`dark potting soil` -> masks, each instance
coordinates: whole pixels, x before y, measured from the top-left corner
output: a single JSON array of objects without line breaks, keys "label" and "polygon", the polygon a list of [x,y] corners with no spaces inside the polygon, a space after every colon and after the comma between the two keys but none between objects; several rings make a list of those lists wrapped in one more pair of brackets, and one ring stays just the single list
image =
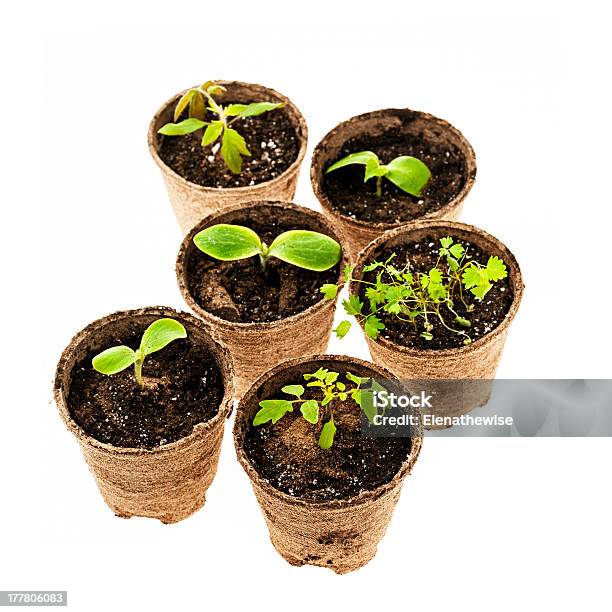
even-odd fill
[{"label": "dark potting soil", "polygon": [[[453,307],[457,314],[471,322],[471,327],[464,329],[474,341],[484,336],[500,325],[511,307],[513,296],[509,275],[505,279],[495,282],[482,301],[464,288],[463,294],[467,306],[473,305],[474,309],[470,312],[460,299],[454,299]],[[381,331],[381,336],[397,344],[420,349],[443,349],[463,346],[463,337],[446,329],[436,317],[430,317],[429,321],[433,326],[431,332],[433,339],[429,341],[419,336],[423,330],[422,319],[418,319],[416,326],[400,320],[395,316],[382,311],[377,315],[385,325],[385,329]],[[427,273],[436,263],[440,246],[440,236],[427,236],[421,240],[408,242],[400,246],[383,250],[373,258],[377,261],[385,261],[394,253],[393,265],[400,270],[408,263],[412,272]],[[462,244],[466,250],[466,261],[473,260],[485,266],[490,255],[467,240],[454,240]],[[369,312],[365,293],[366,285],[361,286],[360,299],[364,301],[364,311]],[[377,271],[364,273],[364,281],[375,282]],[[463,329],[453,323],[454,316],[449,311],[449,316],[444,319],[448,325]],[[440,312],[446,312],[443,305]],[[388,279],[383,275],[383,282]]]},{"label": "dark potting soil", "polygon": [[[362,438],[360,408],[351,400],[343,402],[335,400],[321,411],[318,424],[311,424],[304,420],[298,407],[275,424],[250,425],[245,434],[244,450],[259,475],[275,488],[296,498],[318,501],[352,498],[365,491],[370,491],[392,480],[411,451],[411,440],[407,438]],[[317,444],[324,422],[329,419],[330,408],[337,428],[331,449],[323,450]],[[307,388],[303,398],[322,399],[314,388]],[[282,392],[270,399],[288,399]]]},{"label": "dark potting soil", "polygon": [[364,183],[364,165],[351,165],[323,175],[322,188],[333,209],[342,215],[366,222],[396,224],[410,221],[442,208],[457,196],[467,181],[467,164],[462,151],[456,146],[426,140],[422,133],[404,134],[390,131],[376,137],[359,137],[348,140],[337,157],[328,166],[349,154],[365,150],[375,152],[384,165],[398,156],[413,156],[424,162],[431,171],[431,179],[419,198],[406,193],[383,177],[381,197],[376,195],[376,178]]},{"label": "dark potting soil", "polygon": [[[291,316],[307,309],[323,299],[320,289],[324,283],[337,283],[340,263],[326,271],[316,272],[297,267],[274,258],[269,259],[264,272],[257,256],[244,260],[221,262],[194,248],[187,264],[187,282],[190,294],[203,309],[225,320],[236,322],[271,322]],[[288,230],[301,228],[270,219],[260,224],[236,221],[235,224],[247,226],[255,231],[266,244],[270,245],[276,236]]]},{"label": "dark potting soil", "polygon": [[[242,135],[251,154],[243,158],[242,172],[234,175],[227,167],[220,153],[220,140],[211,146],[201,147],[202,130],[183,136],[162,136],[159,152],[160,158],[173,170],[190,182],[207,187],[224,188],[251,186],[271,180],[283,173],[297,158],[300,145],[296,131],[289,114],[285,108],[282,107],[261,115],[237,120],[231,127]],[[216,118],[211,113],[207,120]]]},{"label": "dark potting soil", "polygon": [[[218,411],[224,392],[221,373],[214,359],[205,348],[187,338],[173,341],[163,349],[148,356],[143,365],[144,389],[139,388],[135,380],[133,367],[110,376],[99,373],[90,364],[96,353],[88,355],[75,365],[68,397],[69,412],[76,423],[88,434],[99,441],[121,447],[149,449],[176,441],[191,434],[197,424],[210,420]],[[115,338],[116,344],[125,344],[134,349],[138,348],[141,335],[126,338]]]}]

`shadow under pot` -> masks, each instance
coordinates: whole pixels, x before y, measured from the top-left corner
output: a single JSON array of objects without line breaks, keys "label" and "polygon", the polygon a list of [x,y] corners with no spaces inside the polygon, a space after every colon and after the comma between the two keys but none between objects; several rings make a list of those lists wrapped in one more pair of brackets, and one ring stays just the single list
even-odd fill
[{"label": "shadow under pot", "polygon": [[[174,523],[187,517],[204,505],[206,492],[216,473],[225,423],[231,412],[233,372],[228,350],[212,338],[204,323],[192,315],[164,307],[149,307],[115,313],[93,322],[74,337],[63,353],[57,367],[54,388],[55,400],[63,421],[79,442],[83,454],[105,501],[117,516],[126,518],[137,516],[155,518],[164,523]],[[92,359],[107,349],[121,345],[126,352],[138,350],[145,330],[158,320],[169,318],[183,325],[185,337],[175,339],[162,348],[147,355],[142,363],[141,377],[142,387],[137,381],[134,366],[108,376],[93,368]]]},{"label": "shadow under pot", "polygon": [[[476,159],[471,145],[458,130],[446,121],[426,113],[404,109],[386,109],[359,115],[340,124],[330,131],[315,148],[311,166],[311,181],[314,192],[325,212],[346,235],[353,257],[370,242],[386,231],[416,220],[431,218],[457,220],[460,214],[464,200],[472,187],[476,174]],[[350,155],[365,151],[374,153],[384,167],[379,174],[387,174],[377,178],[375,170],[371,169],[372,177],[364,180],[368,167],[364,160],[329,171],[333,165]],[[399,161],[392,161],[406,157],[415,158],[420,161],[409,160],[406,167]],[[393,172],[388,173],[393,164],[399,164]]]},{"label": "shadow under pot", "polygon": [[235,388],[238,397],[261,374],[286,359],[325,352],[331,335],[336,299],[326,300],[321,292],[322,285],[338,282],[345,262],[343,257],[329,269],[322,271],[308,270],[271,256],[264,269],[258,255],[235,261],[221,261],[202,252],[194,242],[194,237],[207,228],[220,224],[244,226],[256,232],[263,243],[270,245],[281,233],[293,230],[304,230],[321,233],[333,239],[344,249],[344,242],[340,234],[321,214],[297,205],[278,202],[255,202],[206,217],[191,230],[182,243],[177,260],[177,277],[180,290],[190,308],[214,328],[216,335],[230,348],[237,379]]},{"label": "shadow under pot", "polygon": [[[242,167],[239,173],[232,172],[224,159],[221,144],[222,136],[214,143],[202,147],[203,129],[184,135],[173,136],[159,134],[161,127],[174,121],[174,110],[182,96],[189,90],[183,91],[166,102],[155,115],[149,126],[148,137],[149,150],[163,177],[173,209],[183,234],[187,232],[206,215],[239,203],[270,199],[291,201],[295,193],[300,167],[305,154],[307,142],[307,129],[305,121],[297,107],[285,96],[264,86],[233,81],[215,81],[227,90],[215,96],[215,100],[223,106],[259,102],[281,103],[285,106],[258,115],[243,118],[229,117],[233,121],[231,127],[243,137],[250,156],[242,155]],[[206,122],[215,119],[211,111],[207,111]],[[185,109],[179,120],[185,119],[189,111]]]},{"label": "shadow under pot", "polygon": [[444,428],[455,417],[487,403],[510,325],[516,315],[524,290],[520,268],[513,254],[499,240],[477,227],[450,221],[422,221],[389,232],[374,241],[360,253],[349,287],[351,298],[362,302],[361,313],[356,317],[365,333],[373,361],[388,368],[407,384],[425,388],[433,394],[432,408],[423,410],[425,428]]},{"label": "shadow under pot", "polygon": [[[422,445],[422,431],[416,409],[410,409],[415,421],[405,438],[366,437],[362,430],[362,410],[353,399],[356,378],[396,381],[391,372],[374,364],[346,356],[318,355],[303,359],[295,359],[282,363],[256,381],[239,403],[234,428],[234,441],[238,459],[248,476],[268,527],[272,544],[289,563],[296,566],[307,564],[329,568],[340,574],[352,571],[366,564],[375,556],[378,544],[386,531],[400,494],[403,483],[417,459]],[[260,401],[294,399],[293,409],[277,420],[254,425],[255,417],[263,410]],[[326,406],[321,400],[326,391],[320,387],[307,385],[318,380],[307,375],[322,373],[321,368],[338,375],[336,380],[348,395],[345,399],[339,396],[339,387],[332,388],[333,399]],[[304,402],[315,399],[320,405],[316,422],[306,421]],[[334,423],[335,431],[330,448],[320,447],[323,433],[331,418]]]}]

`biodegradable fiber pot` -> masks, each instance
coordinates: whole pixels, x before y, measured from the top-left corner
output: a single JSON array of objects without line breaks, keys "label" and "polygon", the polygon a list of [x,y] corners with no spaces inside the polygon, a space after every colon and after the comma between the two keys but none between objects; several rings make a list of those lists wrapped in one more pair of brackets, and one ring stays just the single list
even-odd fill
[{"label": "biodegradable fiber pot", "polygon": [[[441,395],[436,401],[431,414],[437,417],[457,416],[486,403],[490,393],[490,385],[487,381],[494,379],[504,346],[509,327],[517,312],[523,293],[524,287],[521,272],[517,261],[509,249],[497,239],[479,228],[469,225],[451,221],[432,220],[417,222],[388,232],[374,241],[360,253],[353,275],[357,279],[363,278],[363,267],[375,260],[383,252],[391,251],[396,247],[431,236],[437,239],[449,235],[460,241],[468,241],[489,255],[495,255],[503,260],[508,270],[508,282],[512,292],[512,301],[502,321],[489,332],[468,345],[453,348],[437,349],[426,349],[403,346],[386,338],[384,330],[375,341],[366,336],[373,361],[388,368],[401,379],[417,381],[432,379],[442,381],[464,380],[464,384],[432,385]],[[359,284],[354,280],[349,288],[351,293],[359,293]]]},{"label": "biodegradable fiber pot", "polygon": [[[315,194],[324,210],[336,226],[341,227],[349,242],[352,257],[356,255],[363,247],[386,231],[419,219],[458,219],[465,199],[475,181],[476,171],[476,158],[471,145],[459,131],[446,121],[426,113],[404,109],[386,109],[355,116],[332,129],[315,148],[311,166],[311,181]],[[432,178],[420,198],[409,196],[384,179],[382,196],[376,197],[373,178],[364,185],[363,178],[364,166],[353,166],[325,175],[325,170],[333,163],[352,152],[373,150],[385,164],[398,155],[410,155],[425,161],[432,173]],[[345,173],[345,179],[341,178],[340,172]]]},{"label": "biodegradable fiber pot", "polygon": [[[126,518],[137,516],[156,518],[165,523],[177,522],[189,516],[204,504],[206,492],[216,474],[225,422],[231,412],[233,372],[228,350],[213,339],[205,325],[193,315],[164,307],[150,307],[136,310],[118,312],[93,322],[75,336],[63,353],[57,367],[54,388],[54,397],[62,419],[78,441],[85,459],[96,481],[103,498],[116,515]],[[219,371],[224,387],[221,400],[215,415],[209,420],[196,424],[190,434],[176,441],[150,449],[122,447],[101,442],[86,433],[73,419],[69,406],[69,394],[78,363],[85,358],[120,342],[127,336],[142,332],[150,323],[161,317],[170,317],[180,321],[186,329],[188,336],[210,354]]]},{"label": "biodegradable fiber pot", "polygon": [[[340,574],[355,570],[369,562],[376,554],[377,546],[388,526],[400,494],[403,482],[410,472],[419,455],[422,443],[422,431],[420,424],[416,424],[405,457],[389,480],[370,490],[363,490],[353,497],[314,501],[293,496],[273,486],[261,476],[245,450],[245,438],[254,416],[259,409],[259,401],[277,394],[284,385],[297,383],[304,373],[313,372],[321,366],[343,374],[347,371],[357,375],[385,380],[396,380],[391,372],[374,364],[346,356],[318,355],[304,360],[295,359],[282,363],[259,378],[239,402],[234,428],[234,441],[238,459],[248,476],[268,527],[272,543],[276,549],[290,564],[298,566],[307,564],[329,568]],[[314,435],[311,442],[316,448],[317,442]],[[333,452],[333,445],[330,451],[317,450],[321,453]],[[397,438],[389,443],[400,443]]]},{"label": "biodegradable fiber pot", "polygon": [[[252,185],[221,188],[204,186],[187,180],[167,165],[159,155],[163,137],[157,133],[161,126],[173,121],[173,113],[177,102],[187,90],[176,95],[165,103],[155,115],[149,126],[148,137],[148,148],[155,162],[160,169],[167,189],[172,206],[183,234],[187,232],[206,215],[226,208],[232,205],[257,200],[280,200],[291,201],[295,193],[300,167],[306,151],[307,141],[307,127],[304,119],[297,107],[286,97],[272,89],[260,85],[231,81],[216,81],[227,88],[226,92],[216,97],[220,103],[246,103],[256,101],[281,102],[286,105],[281,109],[288,117],[297,139],[297,156],[282,173],[272,179]],[[266,118],[267,113],[260,117]],[[256,154],[252,147],[251,153]]]},{"label": "biodegradable fiber pot", "polygon": [[[325,352],[330,338],[336,304],[336,300],[326,300],[319,291],[320,286],[326,282],[337,283],[345,262],[345,258],[330,271],[323,273],[308,272],[314,285],[311,291],[314,303],[307,308],[289,316],[266,322],[244,322],[228,319],[222,309],[217,315],[204,308],[194,283],[194,267],[207,258],[194,244],[193,239],[198,232],[212,225],[222,223],[243,225],[256,229],[262,226],[275,227],[274,235],[289,229],[304,229],[321,232],[333,238],[341,244],[344,254],[345,242],[341,234],[319,213],[294,204],[279,202],[252,202],[207,217],[195,226],[184,239],[178,254],[176,270],[180,290],[189,307],[214,328],[216,334],[230,349],[236,374],[236,391],[238,398],[258,376],[280,362],[291,357],[299,357]],[[210,291],[209,283],[199,290]],[[267,267],[272,267],[275,263],[272,258]],[[288,263],[283,266],[293,268]]]}]

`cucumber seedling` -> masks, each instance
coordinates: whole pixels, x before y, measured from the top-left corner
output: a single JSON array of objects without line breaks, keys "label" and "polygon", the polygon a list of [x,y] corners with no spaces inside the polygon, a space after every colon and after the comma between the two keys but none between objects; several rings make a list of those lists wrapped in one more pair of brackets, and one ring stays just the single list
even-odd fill
[{"label": "cucumber seedling", "polygon": [[357,376],[349,372],[345,373],[345,382],[339,380],[340,374],[325,368],[319,368],[316,372],[303,374],[304,381],[309,381],[306,386],[320,389],[320,399],[303,399],[306,389],[302,384],[293,384],[284,386],[281,391],[295,399],[268,399],[259,402],[260,409],[254,416],[253,425],[257,426],[270,422],[274,425],[289,412],[293,412],[294,407],[299,407],[302,416],[309,424],[317,424],[320,420],[325,421],[320,433],[318,443],[321,449],[329,449],[333,445],[336,428],[333,416],[334,402],[351,400],[364,411],[369,420],[373,419],[372,408],[372,402],[367,402],[362,385],[366,384],[371,379]]},{"label": "cucumber seedling", "polygon": [[147,327],[143,334],[139,347],[136,351],[125,345],[114,346],[103,351],[94,357],[92,361],[93,368],[102,374],[111,375],[118,373],[133,365],[136,382],[142,388],[144,384],[142,376],[142,369],[145,358],[149,355],[160,350],[174,340],[188,337],[183,325],[174,319],[163,318],[157,320]]},{"label": "cucumber seedling", "polygon": [[431,173],[428,167],[419,159],[409,156],[398,156],[387,164],[382,164],[376,153],[369,151],[363,151],[350,154],[328,167],[325,172],[327,174],[343,167],[356,164],[365,166],[364,182],[376,177],[376,194],[379,198],[382,193],[382,179],[385,178],[394,184],[403,191],[414,196],[420,196],[423,189],[431,179]]},{"label": "cucumber seedling", "polygon": [[[161,127],[157,132],[169,136],[179,136],[189,134],[205,128],[203,132],[201,143],[202,147],[211,146],[221,138],[221,155],[227,166],[234,174],[241,174],[243,157],[251,154],[242,135],[232,126],[238,121],[245,118],[257,116],[284,106],[284,103],[261,102],[255,102],[248,104],[231,104],[224,106],[220,104],[215,100],[214,96],[226,91],[225,87],[212,81],[208,81],[202,85],[189,90],[179,99],[174,111],[174,123],[170,122]],[[186,109],[188,114],[187,118],[177,122]],[[208,111],[213,114],[213,119],[206,121],[206,116]]]},{"label": "cucumber seedling", "polygon": [[[455,304],[460,301],[467,312],[473,311],[475,305],[466,303],[464,292],[468,291],[478,300],[482,300],[496,282],[508,276],[506,266],[500,258],[491,255],[485,266],[467,257],[467,251],[462,244],[448,236],[440,239],[440,247],[436,264],[427,272],[412,271],[409,262],[400,269],[393,265],[395,252],[384,262],[375,261],[364,267],[364,272],[377,271],[375,282],[370,282],[352,277],[352,270],[348,265],[344,271],[344,282],[337,285],[327,283],[319,290],[329,299],[334,299],[341,285],[353,281],[365,286],[366,305],[357,295],[352,294],[343,303],[346,314],[362,322],[367,336],[375,340],[385,325],[377,315],[384,312],[414,326],[422,326],[420,336],[426,340],[432,340],[433,320],[438,320],[441,325],[453,333],[462,336],[464,344],[470,344],[472,339],[466,330],[470,328],[472,322],[456,313]],[[339,338],[343,338],[351,328],[350,320],[343,320],[334,331]]]},{"label": "cucumber seedling", "polygon": [[243,226],[228,224],[215,224],[196,234],[193,240],[196,246],[207,255],[222,261],[232,261],[257,256],[264,271],[270,257],[275,257],[290,264],[313,271],[326,271],[340,261],[342,251],[340,244],[327,235],[307,230],[290,230],[279,234],[268,247],[252,229]]}]

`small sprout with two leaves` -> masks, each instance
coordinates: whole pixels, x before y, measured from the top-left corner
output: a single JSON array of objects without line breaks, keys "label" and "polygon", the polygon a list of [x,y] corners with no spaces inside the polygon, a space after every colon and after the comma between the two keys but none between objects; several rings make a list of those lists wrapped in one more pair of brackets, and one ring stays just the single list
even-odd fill
[{"label": "small sprout with two leaves", "polygon": [[[257,102],[246,104],[230,104],[224,107],[215,100],[214,96],[226,91],[225,87],[212,81],[208,81],[201,86],[188,90],[179,100],[174,111],[174,122],[167,123],[157,131],[161,134],[171,136],[179,136],[189,134],[205,128],[201,142],[202,148],[212,145],[221,138],[221,154],[228,168],[235,174],[240,174],[242,167],[242,157],[251,155],[243,136],[231,126],[238,120],[259,115],[282,107],[285,103]],[[215,118],[210,121],[205,121],[207,111],[212,112]],[[188,118],[176,123],[186,109],[188,113]]]},{"label": "small sprout with two leaves", "polygon": [[341,258],[341,245],[327,235],[307,230],[290,230],[279,234],[268,247],[252,229],[243,226],[227,224],[217,224],[209,227],[196,234],[193,240],[196,246],[207,255],[222,261],[233,261],[258,256],[262,269],[265,270],[269,258],[274,257],[293,265],[318,272],[327,270],[335,265]]},{"label": "small sprout with two leaves", "polygon": [[186,331],[182,324],[172,318],[162,318],[153,322],[144,332],[139,347],[136,351],[124,345],[115,346],[107,349],[95,356],[92,361],[93,368],[102,374],[111,375],[118,373],[133,365],[136,381],[141,388],[145,385],[142,376],[142,368],[145,357],[160,350],[174,340],[187,337]]},{"label": "small sprout with two leaves", "polygon": [[[463,344],[470,344],[473,340],[465,330],[470,328],[472,322],[456,312],[455,303],[459,301],[467,313],[473,311],[474,305],[465,301],[465,292],[469,291],[477,300],[482,300],[496,282],[508,276],[504,261],[496,256],[489,256],[486,266],[467,258],[467,251],[462,243],[454,241],[453,237],[447,236],[440,239],[437,262],[427,273],[412,271],[409,263],[400,269],[393,265],[395,252],[384,262],[375,261],[363,268],[364,272],[378,271],[374,283],[352,277],[352,269],[348,266],[344,270],[344,284],[354,281],[365,286],[366,306],[357,295],[351,295],[343,303],[346,314],[363,322],[366,335],[375,340],[385,327],[377,314],[386,313],[414,326],[422,325],[421,337],[428,341],[433,339],[433,321],[438,321],[446,329],[463,337]],[[327,299],[334,299],[341,285],[326,284],[320,289]],[[343,320],[334,331],[339,338],[343,338],[351,328],[351,321]]]},{"label": "small sprout with two leaves", "polygon": [[371,402],[366,401],[363,386],[371,379],[357,376],[349,372],[345,373],[345,383],[339,380],[339,373],[320,367],[316,372],[303,374],[304,381],[309,381],[306,386],[320,389],[321,399],[306,399],[302,397],[306,391],[305,387],[300,384],[285,385],[280,391],[296,399],[264,400],[259,403],[260,409],[254,416],[253,425],[257,426],[270,422],[274,425],[289,412],[293,412],[294,407],[299,406],[302,417],[309,423],[316,424],[321,420],[325,421],[320,433],[318,443],[321,449],[328,449],[333,445],[336,428],[333,416],[333,409],[334,401],[346,401],[350,398],[355,404],[363,410],[369,420],[373,419]]},{"label": "small sprout with two leaves", "polygon": [[377,155],[369,150],[350,154],[334,163],[326,169],[326,174],[346,166],[360,164],[365,166],[364,182],[376,177],[376,194],[379,198],[382,193],[382,181],[383,177],[390,181],[403,191],[414,196],[418,197],[431,178],[431,173],[428,167],[419,159],[409,156],[398,156],[386,165],[381,163]]}]

